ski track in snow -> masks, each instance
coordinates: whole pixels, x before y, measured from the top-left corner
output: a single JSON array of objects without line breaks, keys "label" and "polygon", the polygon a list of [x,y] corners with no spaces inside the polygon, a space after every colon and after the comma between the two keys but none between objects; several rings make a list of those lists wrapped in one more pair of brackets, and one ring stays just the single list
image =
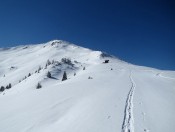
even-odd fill
[{"label": "ski track in snow", "polygon": [[132,72],[131,72],[129,77],[131,82],[131,87],[128,94],[126,101],[124,113],[124,118],[122,126],[122,132],[134,132],[134,125],[133,110],[133,97],[135,88],[135,84],[132,78]]}]

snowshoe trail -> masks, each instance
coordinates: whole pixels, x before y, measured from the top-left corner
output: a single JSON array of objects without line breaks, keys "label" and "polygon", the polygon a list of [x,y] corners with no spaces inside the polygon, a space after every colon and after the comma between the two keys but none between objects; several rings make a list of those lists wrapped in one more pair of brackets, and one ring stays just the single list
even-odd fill
[{"label": "snowshoe trail", "polygon": [[124,118],[122,126],[122,132],[134,132],[134,125],[133,110],[133,97],[135,88],[135,84],[132,78],[132,72],[131,72],[129,77],[131,82],[131,87],[128,94],[126,101],[124,113]]}]

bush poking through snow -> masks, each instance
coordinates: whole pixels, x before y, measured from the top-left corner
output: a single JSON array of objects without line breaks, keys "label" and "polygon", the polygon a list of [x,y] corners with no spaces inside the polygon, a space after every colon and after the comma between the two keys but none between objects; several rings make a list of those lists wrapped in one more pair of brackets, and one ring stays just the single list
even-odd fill
[{"label": "bush poking through snow", "polygon": [[10,82],[9,85],[6,86],[6,89],[10,89],[12,87]]},{"label": "bush poking through snow", "polygon": [[51,63],[49,59],[48,58],[47,63],[48,66],[52,64]]},{"label": "bush poking through snow", "polygon": [[84,70],[87,68],[83,67],[83,71]]},{"label": "bush poking through snow", "polygon": [[62,57],[61,62],[67,64],[72,65],[72,63],[70,59],[68,58],[63,58]]},{"label": "bush poking through snow", "polygon": [[47,77],[50,78],[51,78],[51,74],[48,70]]},{"label": "bush poking through snow", "polygon": [[38,89],[42,88],[42,85],[39,83],[38,82],[36,89]]},{"label": "bush poking through snow", "polygon": [[88,79],[93,79],[93,78],[89,76]]},{"label": "bush poking through snow", "polygon": [[68,80],[67,79],[67,75],[66,71],[64,71],[62,81]]},{"label": "bush poking through snow", "polygon": [[2,92],[6,89],[4,88],[6,87],[2,86],[1,85],[0,92]]},{"label": "bush poking through snow", "polygon": [[40,67],[42,66],[39,66],[38,70],[38,74],[42,68]]},{"label": "bush poking through snow", "polygon": [[10,82],[9,84],[9,88],[13,87],[12,86]]},{"label": "bush poking through snow", "polygon": [[29,73],[28,76],[29,78],[31,75],[31,73]]}]

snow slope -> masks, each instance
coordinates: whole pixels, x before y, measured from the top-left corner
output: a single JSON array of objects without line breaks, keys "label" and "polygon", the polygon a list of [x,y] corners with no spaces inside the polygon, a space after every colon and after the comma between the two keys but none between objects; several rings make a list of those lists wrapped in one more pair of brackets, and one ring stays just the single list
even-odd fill
[{"label": "snow slope", "polygon": [[[111,56],[99,51],[94,51],[60,40],[54,40],[44,44],[21,46],[4,49],[0,49],[0,86],[6,86],[10,83],[12,84],[12,88],[0,92],[0,132],[85,132],[173,132],[175,129],[175,116],[174,112],[175,106],[175,71],[166,71],[145,67],[133,65],[120,60],[115,57]],[[62,76],[64,71],[67,71],[68,80],[62,82]],[[69,58],[71,63],[63,62],[61,58]],[[46,75],[49,70],[52,74],[52,78],[48,78]],[[38,82],[42,85],[42,88],[36,89]],[[46,67],[47,60],[50,60],[51,64]],[[102,63],[106,60],[109,60],[109,63]],[[38,72],[39,66],[42,69]],[[31,76],[27,77],[30,72]]]}]

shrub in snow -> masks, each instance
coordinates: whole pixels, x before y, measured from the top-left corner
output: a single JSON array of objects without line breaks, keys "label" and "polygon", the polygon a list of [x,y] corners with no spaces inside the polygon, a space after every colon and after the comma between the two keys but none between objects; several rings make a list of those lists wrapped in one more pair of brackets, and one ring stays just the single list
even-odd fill
[{"label": "shrub in snow", "polygon": [[42,86],[39,82],[36,87],[36,89],[38,89],[42,88]]},{"label": "shrub in snow", "polygon": [[113,68],[110,69],[113,70]]},{"label": "shrub in snow", "polygon": [[13,66],[11,66],[10,69],[11,70],[15,69],[15,67]]},{"label": "shrub in snow", "polygon": [[29,78],[31,75],[31,73],[29,73],[28,76]]},{"label": "shrub in snow", "polygon": [[67,80],[67,74],[64,70],[64,72],[62,80],[63,81]]},{"label": "shrub in snow", "polygon": [[76,73],[74,73],[74,76],[76,76]]},{"label": "shrub in snow", "polygon": [[7,84],[6,89],[9,89],[9,86]]},{"label": "shrub in snow", "polygon": [[83,67],[83,71],[84,70],[87,68]]},{"label": "shrub in snow", "polygon": [[47,77],[50,78],[51,78],[51,74],[48,70]]},{"label": "shrub in snow", "polygon": [[12,87],[10,82],[9,85],[6,86],[6,89],[10,89]]},{"label": "shrub in snow", "polygon": [[40,67],[42,66],[39,66],[38,70],[38,74],[42,68]]},{"label": "shrub in snow", "polygon": [[2,92],[6,89],[4,88],[6,87],[2,86],[1,85],[0,92]]},{"label": "shrub in snow", "polygon": [[11,83],[9,83],[9,90],[12,86]]},{"label": "shrub in snow", "polygon": [[57,42],[52,42],[51,46],[52,46],[56,45]]},{"label": "shrub in snow", "polygon": [[72,64],[71,60],[68,58],[63,58],[62,57],[61,62],[68,64]]},{"label": "shrub in snow", "polygon": [[52,64],[51,63],[49,59],[48,58],[47,63],[48,66]]},{"label": "shrub in snow", "polygon": [[93,79],[93,78],[89,76],[88,79]]}]

